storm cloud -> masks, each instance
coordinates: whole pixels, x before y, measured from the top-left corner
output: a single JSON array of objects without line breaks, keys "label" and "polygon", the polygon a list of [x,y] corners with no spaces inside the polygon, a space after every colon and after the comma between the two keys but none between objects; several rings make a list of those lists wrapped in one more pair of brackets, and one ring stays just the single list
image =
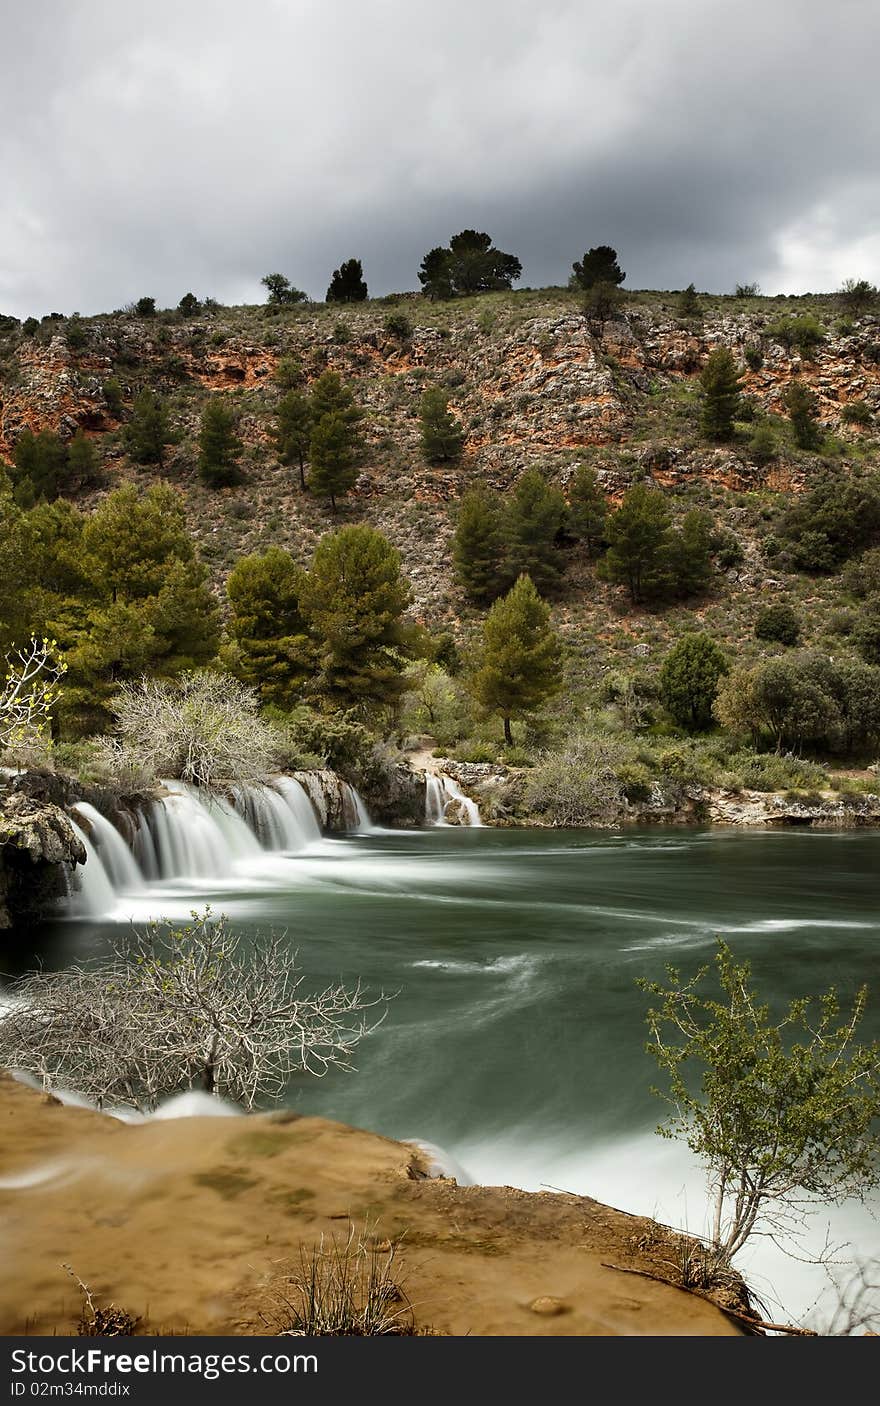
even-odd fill
[{"label": "storm cloud", "polygon": [[572,260],[594,243],[613,243],[628,274],[626,286],[730,290],[737,281],[759,281],[766,292],[834,288],[847,276],[880,280],[880,106],[875,98],[880,11],[872,0],[746,0],[738,6],[716,0],[414,0],[148,0],[43,0],[31,5],[4,0],[0,57],[0,311],[19,315],[110,310],[146,293],[171,306],[188,290],[227,302],[262,301],[261,274],[277,269],[319,299],[340,260],[361,256],[371,294],[414,288],[421,254],[463,226],[482,228],[522,259],[526,286],[566,282]]}]

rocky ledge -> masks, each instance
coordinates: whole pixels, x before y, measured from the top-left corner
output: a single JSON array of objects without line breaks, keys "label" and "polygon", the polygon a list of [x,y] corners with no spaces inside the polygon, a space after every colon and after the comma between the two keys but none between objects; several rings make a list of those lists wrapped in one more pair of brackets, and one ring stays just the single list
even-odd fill
[{"label": "rocky ledge", "polygon": [[36,916],[65,891],[65,875],[72,865],[85,862],[86,852],[65,811],[52,801],[40,800],[18,790],[5,798],[0,813],[0,928],[10,928],[13,914],[18,918]]}]

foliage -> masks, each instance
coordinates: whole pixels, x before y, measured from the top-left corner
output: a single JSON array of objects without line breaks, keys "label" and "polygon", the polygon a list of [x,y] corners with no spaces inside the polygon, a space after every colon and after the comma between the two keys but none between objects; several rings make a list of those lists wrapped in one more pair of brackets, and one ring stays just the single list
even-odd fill
[{"label": "foliage", "polygon": [[156,316],[156,303],[154,297],[146,296],[142,296],[135,302],[135,311],[138,317],[149,318]]},{"label": "foliage", "polygon": [[430,388],[423,393],[420,406],[421,443],[422,451],[427,461],[434,464],[455,462],[461,457],[465,437],[461,424],[448,410],[449,396],[440,388]]},{"label": "foliage", "polygon": [[389,313],[384,320],[384,330],[390,335],[403,342],[408,340],[413,334],[413,325],[406,313],[398,311]]},{"label": "foliage", "polygon": [[301,387],[304,379],[304,373],[301,363],[292,357],[281,357],[277,363],[273,375],[274,382],[285,392]]},{"label": "foliage", "polygon": [[193,293],[187,292],[180,300],[178,304],[178,310],[184,318],[190,318],[196,316],[201,311],[202,305],[197,297]]},{"label": "foliage", "polygon": [[350,1224],[347,1240],[323,1239],[311,1251],[302,1250],[298,1264],[286,1267],[280,1285],[269,1287],[270,1299],[260,1316],[274,1334],[296,1336],[414,1336],[416,1331],[412,1305],[400,1286],[400,1272],[395,1266],[396,1241],[385,1247],[376,1235],[358,1231]]},{"label": "foliage", "polygon": [[290,708],[298,701],[314,665],[314,650],[300,606],[305,574],[288,552],[272,546],[264,553],[239,558],[227,578],[226,589],[231,607],[230,632],[237,648],[232,668],[243,681],[257,688],[262,700],[282,708]]},{"label": "foliage", "polygon": [[67,445],[67,469],[69,478],[80,488],[96,486],[101,480],[102,474],[94,442],[85,435],[80,428]]},{"label": "foliage", "polygon": [[639,986],[658,1002],[648,1010],[649,1050],[668,1079],[669,1122],[659,1130],[665,1136],[683,1139],[705,1167],[713,1205],[710,1241],[722,1263],[729,1263],[753,1234],[791,1235],[801,1224],[809,1204],[838,1202],[873,1188],[880,1179],[875,1121],[880,1113],[880,1046],[855,1043],[868,995],[863,987],[846,1014],[833,987],[816,999],[794,1000],[777,1020],[755,992],[749,963],[738,963],[729,947],[719,941],[715,964],[718,996],[704,995],[700,989],[709,972],[703,967],[688,981],[668,967],[666,984],[642,981]]},{"label": "foliage", "polygon": [[679,295],[677,303],[677,312],[679,317],[683,319],[695,319],[702,316],[702,307],[694,285],[692,281]]},{"label": "foliage", "polygon": [[591,465],[581,464],[568,484],[568,529],[584,546],[590,557],[597,555],[602,543],[608,514],[608,503],[599,485],[595,469]]},{"label": "foliage", "polygon": [[626,301],[624,292],[612,282],[598,282],[591,285],[584,295],[583,304],[583,311],[589,323],[600,324],[613,319]]},{"label": "foliage", "polygon": [[766,328],[766,335],[786,347],[789,351],[796,350],[804,357],[809,359],[826,338],[825,329],[810,312],[796,316],[783,316]]},{"label": "foliage", "polygon": [[14,444],[11,474],[15,501],[23,507],[29,507],[41,499],[53,500],[66,484],[68,472],[68,449],[58,435],[47,429],[43,429],[36,435],[29,429],[24,429]]},{"label": "foliage", "polygon": [[727,348],[719,347],[710,353],[700,374],[703,397],[701,420],[702,429],[707,438],[717,441],[731,440],[734,434],[734,422],[739,408],[741,384],[739,371],[732,353]]},{"label": "foliage", "polygon": [[795,441],[798,447],[807,450],[815,450],[821,446],[823,436],[818,421],[818,402],[814,393],[800,381],[795,379],[788,386],[783,396],[783,403],[791,421]]},{"label": "foliage", "polygon": [[223,398],[214,396],[208,400],[202,414],[199,442],[199,473],[203,481],[210,487],[228,486],[240,481],[239,461],[243,446],[236,432],[236,414],[231,404]]},{"label": "foliage", "polygon": [[841,306],[846,312],[855,317],[859,317],[875,309],[880,299],[880,293],[877,288],[866,279],[857,280],[850,278],[844,281],[837,296]]},{"label": "foliage", "polygon": [[313,422],[312,404],[307,396],[299,390],[289,389],[279,402],[276,411],[277,418],[276,443],[280,461],[288,467],[298,466],[301,489],[306,489],[305,462],[310,451]]},{"label": "foliage", "polygon": [[22,977],[13,989],[20,998],[0,1025],[0,1059],[39,1078],[46,1088],[69,1087],[104,1106],[154,1110],[163,1099],[194,1086],[250,1108],[263,1098],[279,1098],[296,1074],[324,1075],[330,1069],[350,1070],[353,1050],[372,1028],[364,1013],[379,1003],[368,1000],[360,986],[333,985],[311,996],[302,991],[304,976],[286,934],[244,939],[231,931],[224,916],[214,919],[208,910],[180,929],[156,924],[115,947],[111,959],[87,966],[73,965],[56,972],[37,971]]},{"label": "foliage", "polygon": [[832,660],[818,653],[805,652],[766,660],[752,666],[739,666],[720,684],[714,710],[721,724],[733,732],[771,741],[777,750],[813,746],[846,754],[880,742],[880,670],[852,660]]},{"label": "foliage", "polygon": [[352,258],[343,262],[340,267],[334,271],[326,295],[326,302],[350,303],[367,300],[368,289],[363,277],[362,265],[360,259]]},{"label": "foliage", "polygon": [[773,461],[778,455],[778,446],[776,437],[769,423],[763,421],[756,426],[749,443],[749,454],[754,463],[762,467]]},{"label": "foliage", "polygon": [[729,672],[729,664],[723,651],[708,634],[695,632],[685,632],[665,657],[660,676],[661,695],[664,704],[676,723],[690,731],[701,731],[709,727],[713,719],[712,709],[721,678]]},{"label": "foliage", "polygon": [[759,296],[760,292],[760,286],[758,282],[751,282],[747,283],[736,283],[734,296],[738,298],[751,298]]},{"label": "foliage", "polygon": [[864,400],[855,400],[847,403],[842,407],[841,418],[844,423],[861,427],[866,427],[872,424],[874,418],[870,408]]},{"label": "foliage", "polygon": [[505,549],[505,581],[512,582],[522,575],[528,575],[539,593],[548,594],[558,585],[561,571],[557,542],[566,519],[567,505],[561,490],[547,483],[538,469],[528,469],[521,475],[505,508],[502,519]]},{"label": "foliage", "polygon": [[148,677],[122,684],[112,709],[116,724],[116,739],[107,739],[108,748],[123,770],[142,773],[150,777],[175,777],[205,788],[222,781],[258,781],[272,769],[279,743],[273,728],[260,718],[258,690],[226,675],[208,670],[185,672],[176,682]]},{"label": "foliage", "polygon": [[55,658],[55,641],[31,638],[26,646],[11,651],[5,658],[6,671],[0,689],[0,753],[45,738],[49,728],[52,711],[59,695],[59,687],[67,666]]},{"label": "foliage", "polygon": [[267,302],[270,306],[277,307],[293,305],[307,301],[307,295],[292,285],[287,277],[279,273],[272,273],[264,276],[261,280],[262,285],[267,289]]},{"label": "foliage", "polygon": [[509,288],[521,277],[522,269],[519,259],[494,247],[488,234],[468,229],[452,237],[448,247],[437,247],[425,255],[419,270],[419,280],[426,295],[434,299],[444,299]]},{"label": "foliage", "polygon": [[801,630],[799,618],[793,607],[788,602],[774,602],[759,611],[755,625],[755,637],[762,640],[777,642],[787,646],[794,646],[799,642]]},{"label": "foliage", "polygon": [[451,748],[464,736],[468,721],[467,703],[462,685],[437,664],[429,664],[417,671],[406,696],[402,727],[405,734],[431,734],[442,748]]},{"label": "foliage", "polygon": [[102,392],[109,414],[116,419],[120,419],[124,408],[121,385],[116,377],[110,377],[103,383]]},{"label": "foliage", "polygon": [[502,517],[500,500],[484,486],[478,484],[463,494],[460,502],[453,546],[453,560],[457,581],[471,601],[478,605],[488,605],[503,589],[502,565],[503,559],[503,544]]},{"label": "foliage", "polygon": [[301,596],[302,610],[318,643],[318,672],[314,686],[333,707],[344,709],[396,704],[407,688],[405,670],[411,647],[410,632],[403,617],[409,602],[409,589],[400,572],[400,555],[381,533],[366,525],[357,525],[324,536],[318,544]]},{"label": "foliage", "polygon": [[573,262],[573,282],[586,292],[600,283],[616,287],[625,281],[626,276],[620,267],[616,250],[609,246],[602,245],[590,248],[584,255],[582,260]]},{"label": "foliage", "polygon": [[609,517],[605,532],[609,548],[599,564],[598,573],[604,580],[627,585],[633,605],[664,595],[669,585],[669,548],[671,536],[671,519],[663,493],[652,486],[639,483],[627,491],[618,509]]},{"label": "foliage", "polygon": [[170,425],[170,416],[164,401],[152,390],[145,388],[138,393],[133,403],[131,418],[125,430],[125,439],[128,452],[134,461],[141,464],[155,463],[161,470],[164,464],[165,449],[173,440]]},{"label": "foliage", "polygon": [[846,475],[826,471],[808,491],[794,499],[784,513],[780,523],[780,534],[785,540],[794,566],[803,571],[829,573],[836,571],[849,558],[870,545],[880,537],[880,475],[866,473]]},{"label": "foliage", "polygon": [[621,739],[608,736],[581,734],[571,738],[561,750],[545,754],[530,774],[525,788],[525,803],[530,812],[544,817],[557,826],[578,827],[605,823],[618,817],[624,808],[624,789],[618,773],[628,757],[625,744]]},{"label": "foliage", "polygon": [[486,715],[498,715],[503,719],[505,743],[512,745],[511,719],[520,719],[534,712],[561,687],[561,649],[558,638],[551,627],[549,607],[542,601],[531,579],[522,574],[508,593],[492,605],[484,624],[482,653],[479,667],[471,679],[471,691]]},{"label": "foliage", "polygon": [[310,492],[329,497],[333,513],[337,511],[337,497],[346,494],[356,481],[361,452],[360,440],[354,423],[336,412],[323,415],[313,423],[310,439],[309,454],[311,465]]}]

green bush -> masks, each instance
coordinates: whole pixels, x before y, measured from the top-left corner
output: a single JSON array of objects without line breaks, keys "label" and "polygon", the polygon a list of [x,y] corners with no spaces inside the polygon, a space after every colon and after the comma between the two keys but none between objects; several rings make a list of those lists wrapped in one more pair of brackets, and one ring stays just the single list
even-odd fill
[{"label": "green bush", "polygon": [[384,329],[390,335],[401,341],[407,341],[413,334],[413,326],[409,317],[403,312],[388,313],[384,321]]},{"label": "green bush", "polygon": [[868,405],[862,400],[848,402],[841,411],[841,419],[847,424],[863,427],[873,423],[873,415]]},{"label": "green bush", "polygon": [[767,327],[766,334],[773,340],[780,342],[788,351],[797,350],[803,357],[808,357],[825,341],[826,335],[825,329],[813,314],[808,313],[795,316],[783,316]]},{"label": "green bush", "polygon": [[756,620],[754,633],[757,639],[777,642],[788,646],[797,645],[801,632],[799,618],[790,604],[783,602],[775,602],[762,608]]},{"label": "green bush", "polygon": [[743,356],[747,367],[753,371],[759,370],[764,365],[764,356],[759,346],[755,344],[749,344],[744,349]]}]

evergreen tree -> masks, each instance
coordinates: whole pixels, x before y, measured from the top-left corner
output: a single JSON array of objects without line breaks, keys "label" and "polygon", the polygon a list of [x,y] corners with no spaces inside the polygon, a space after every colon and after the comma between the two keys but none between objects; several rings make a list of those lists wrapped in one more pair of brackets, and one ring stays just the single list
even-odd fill
[{"label": "evergreen tree", "polygon": [[411,593],[400,573],[400,556],[381,533],[366,525],[356,525],[325,535],[319,542],[301,593],[302,611],[318,644],[319,664],[317,688],[333,706],[342,709],[396,704],[407,689],[406,664],[412,648],[412,636],[404,618]]},{"label": "evergreen tree", "polygon": [[727,348],[719,347],[710,353],[700,374],[700,380],[704,395],[701,420],[703,432],[707,438],[718,441],[730,440],[734,434],[734,421],[740,402],[740,377],[733,355]]},{"label": "evergreen tree", "polygon": [[697,595],[705,590],[712,576],[712,548],[715,535],[715,525],[711,517],[705,510],[694,508],[685,514],[680,526],[672,533],[669,545],[669,559],[672,593],[681,598]]},{"label": "evergreen tree", "polygon": [[129,454],[136,463],[145,464],[154,463],[161,469],[164,465],[165,448],[172,442],[169,413],[163,400],[150,389],[145,388],[134,399],[131,418],[125,430],[125,439]]},{"label": "evergreen tree", "polygon": [[508,580],[514,581],[521,575],[528,575],[538,591],[546,594],[558,584],[561,572],[557,540],[566,518],[567,507],[563,494],[556,488],[548,484],[537,469],[530,469],[520,476],[504,515],[504,526]]},{"label": "evergreen tree", "polygon": [[572,266],[573,270],[573,282],[583,290],[588,291],[597,284],[602,283],[618,286],[624,282],[626,276],[619,265],[617,252],[612,247],[603,245],[591,248],[584,255],[582,261],[575,261]]},{"label": "evergreen tree", "polygon": [[461,455],[465,437],[461,424],[448,410],[448,396],[440,387],[425,390],[420,403],[421,441],[423,454],[429,463],[445,463],[457,461]]},{"label": "evergreen tree", "polygon": [[275,383],[285,392],[302,387],[304,379],[302,364],[293,358],[285,357],[279,360],[275,368],[274,375]]},{"label": "evergreen tree", "polygon": [[561,651],[558,639],[550,624],[550,612],[527,575],[521,575],[506,596],[496,601],[486,616],[481,663],[471,682],[472,691],[479,705],[487,714],[500,716],[503,720],[505,741],[508,746],[513,744],[511,722],[533,713],[561,687]]},{"label": "evergreen tree", "polygon": [[569,501],[568,518],[570,531],[585,547],[588,555],[592,557],[597,555],[602,542],[608,514],[608,505],[604,494],[600,489],[595,469],[589,465],[580,465],[569,484]]},{"label": "evergreen tree", "polygon": [[626,584],[633,604],[660,596],[669,586],[670,574],[669,551],[671,531],[671,519],[661,491],[647,484],[635,484],[625,495],[619,508],[609,517],[606,532],[608,550],[597,568],[601,577],[612,582]]},{"label": "evergreen tree", "polygon": [[102,392],[109,414],[115,419],[120,419],[124,408],[123,404],[122,389],[118,380],[114,377],[110,377],[102,386]]},{"label": "evergreen tree", "polygon": [[283,397],[277,406],[277,422],[276,441],[279,458],[287,467],[298,466],[301,488],[306,490],[305,461],[309,453],[313,421],[312,407],[308,397],[300,391],[291,388]]},{"label": "evergreen tree", "polygon": [[508,289],[521,277],[522,267],[519,259],[494,247],[488,234],[467,228],[451,238],[448,247],[436,247],[425,255],[418,275],[425,294],[436,300],[477,294],[488,291]]},{"label": "evergreen tree", "polygon": [[678,316],[683,319],[694,319],[702,316],[702,308],[693,281],[682,292],[679,296],[677,306]]},{"label": "evergreen tree", "polygon": [[588,321],[595,327],[614,318],[626,300],[623,291],[611,282],[599,282],[592,285],[586,292],[583,303],[583,312]]},{"label": "evergreen tree", "polygon": [[783,401],[791,422],[795,440],[798,447],[807,450],[816,450],[822,445],[822,433],[818,421],[816,396],[800,380],[792,380],[783,397]]},{"label": "evergreen tree", "polygon": [[307,301],[307,295],[292,285],[287,277],[279,273],[272,273],[264,276],[261,280],[262,285],[267,288],[267,303],[272,307],[288,306]]},{"label": "evergreen tree", "polygon": [[81,487],[93,486],[100,481],[102,475],[97,455],[93,441],[85,436],[82,430],[78,430],[74,437],[69,443],[67,452],[68,466],[68,474],[72,482]]},{"label": "evergreen tree", "polygon": [[188,292],[179,300],[178,309],[184,318],[188,318],[196,316],[201,310],[201,304],[198,298],[192,293]]},{"label": "evergreen tree", "polygon": [[239,461],[243,446],[236,433],[236,417],[232,406],[221,397],[212,397],[205,405],[202,416],[199,440],[199,472],[202,479],[209,487],[219,487],[234,484],[240,480]]},{"label": "evergreen tree", "polygon": [[350,303],[366,300],[368,295],[367,285],[363,278],[361,260],[352,258],[342,263],[339,269],[334,271],[326,296],[326,302]]},{"label": "evergreen tree", "polygon": [[67,478],[68,464],[68,452],[64,443],[55,432],[44,429],[35,435],[30,429],[25,429],[19,436],[13,448],[12,481],[15,500],[20,506],[28,508],[41,499],[51,500],[57,497]]},{"label": "evergreen tree", "polygon": [[311,406],[313,419],[316,424],[324,415],[337,414],[352,424],[360,419],[363,413],[356,403],[352,389],[342,381],[341,375],[334,371],[326,371],[316,379],[311,388]]},{"label": "evergreen tree", "polygon": [[360,445],[355,425],[338,411],[323,415],[314,422],[310,438],[311,477],[309,487],[311,492],[330,498],[332,512],[337,512],[337,497],[345,494],[356,482]]},{"label": "evergreen tree", "polygon": [[660,675],[661,695],[664,704],[676,723],[690,731],[701,731],[712,725],[713,707],[720,680],[730,669],[723,652],[711,637],[705,633],[687,632],[679,639],[664,660]]},{"label": "evergreen tree", "polygon": [[226,588],[231,607],[230,631],[237,647],[234,671],[244,681],[258,688],[264,702],[289,710],[299,699],[306,679],[310,677],[314,667],[314,652],[300,606],[305,574],[288,552],[273,546],[264,553],[239,558],[227,579]]},{"label": "evergreen tree", "polygon": [[478,605],[488,605],[503,589],[503,541],[501,509],[497,495],[492,494],[483,486],[479,485],[464,494],[460,504],[453,546],[453,559],[457,581],[471,601]]},{"label": "evergreen tree", "polygon": [[35,550],[29,517],[24,514],[14,500],[8,485],[0,472],[0,660],[15,643],[20,642],[33,632],[34,590],[34,560]]}]

